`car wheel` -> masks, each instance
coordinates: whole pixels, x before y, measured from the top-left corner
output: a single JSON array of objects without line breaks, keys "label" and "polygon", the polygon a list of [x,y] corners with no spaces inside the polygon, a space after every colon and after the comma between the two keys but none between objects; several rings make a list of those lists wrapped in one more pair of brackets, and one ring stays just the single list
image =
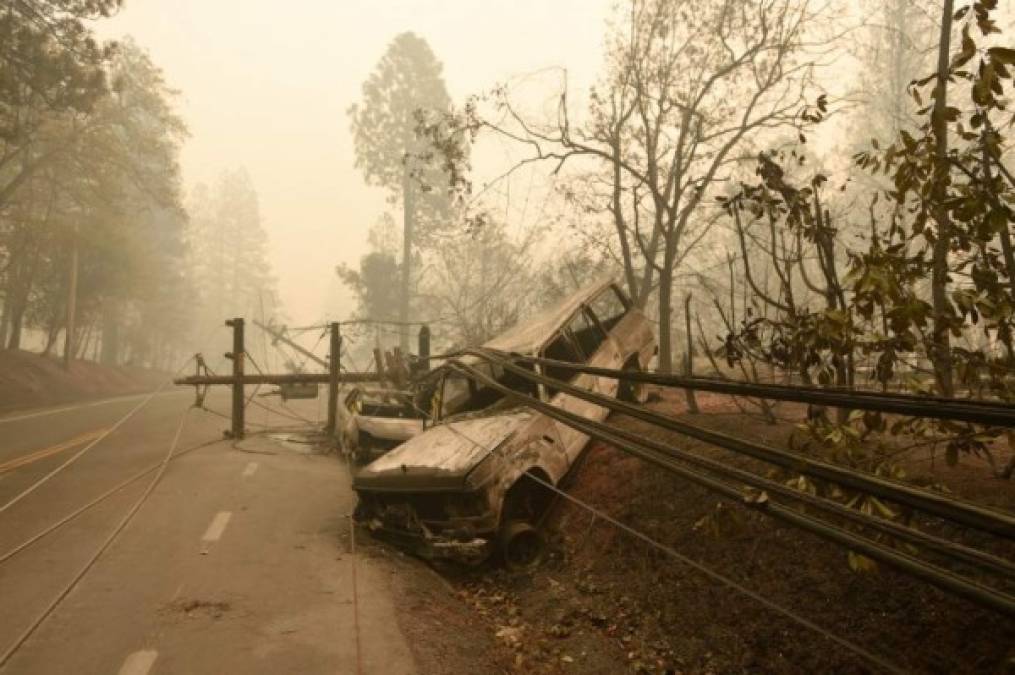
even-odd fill
[{"label": "car wheel", "polygon": [[545,548],[545,542],[538,530],[529,522],[522,520],[513,520],[508,522],[502,527],[499,538],[500,551],[505,564],[509,569],[519,571],[532,569],[541,562]]}]

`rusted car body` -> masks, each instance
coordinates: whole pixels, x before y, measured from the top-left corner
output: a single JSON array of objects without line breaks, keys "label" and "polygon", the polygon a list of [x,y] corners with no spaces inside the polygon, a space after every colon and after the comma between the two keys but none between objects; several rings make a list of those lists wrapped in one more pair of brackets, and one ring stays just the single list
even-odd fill
[{"label": "rusted car body", "polygon": [[[482,561],[500,546],[507,560],[524,561],[539,544],[535,524],[553,496],[546,486],[556,486],[574,465],[587,445],[588,436],[531,410],[445,366],[431,374],[435,378],[426,410],[433,414],[427,429],[361,469],[354,477],[353,486],[359,497],[356,518],[378,535],[401,543],[423,557]],[[644,368],[657,350],[650,323],[613,282],[606,280],[584,288],[490,341],[484,347],[513,354],[535,356],[612,368]],[[535,384],[482,360],[470,359],[471,365],[487,373],[504,385],[596,421],[607,415],[606,409]],[[546,369],[537,372],[612,396],[634,397],[633,387],[615,379]]]}]

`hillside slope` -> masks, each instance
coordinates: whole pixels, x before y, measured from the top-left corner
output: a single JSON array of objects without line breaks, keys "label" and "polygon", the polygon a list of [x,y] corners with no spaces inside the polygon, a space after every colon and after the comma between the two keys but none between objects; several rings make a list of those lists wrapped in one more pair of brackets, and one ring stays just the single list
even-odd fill
[{"label": "hillside slope", "polygon": [[89,361],[73,361],[69,371],[65,371],[58,359],[40,356],[36,353],[18,350],[2,350],[0,354],[0,412],[18,409],[32,408],[90,399],[138,393],[152,390],[168,378],[168,374],[134,367],[108,367]]}]

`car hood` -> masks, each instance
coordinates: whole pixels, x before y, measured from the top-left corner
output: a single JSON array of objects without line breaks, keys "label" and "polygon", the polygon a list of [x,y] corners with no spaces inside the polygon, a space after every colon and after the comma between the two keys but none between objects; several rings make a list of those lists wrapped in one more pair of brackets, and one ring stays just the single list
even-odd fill
[{"label": "car hood", "polygon": [[365,432],[376,438],[397,441],[405,441],[423,432],[423,420],[416,418],[383,417],[377,416],[355,415],[356,427],[361,431]]},{"label": "car hood", "polygon": [[522,412],[456,420],[439,424],[412,438],[363,468],[354,476],[353,489],[414,490],[432,490],[451,489],[462,486],[465,476],[509,436],[531,418],[531,412]]}]

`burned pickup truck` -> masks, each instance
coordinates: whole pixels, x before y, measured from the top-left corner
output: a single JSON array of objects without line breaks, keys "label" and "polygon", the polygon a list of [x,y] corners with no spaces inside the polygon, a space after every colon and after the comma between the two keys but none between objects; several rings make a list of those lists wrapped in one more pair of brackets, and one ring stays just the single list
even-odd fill
[{"label": "burned pickup truck", "polygon": [[[548,486],[557,486],[585,450],[588,436],[534,411],[446,365],[431,374],[434,379],[427,428],[355,473],[352,484],[359,497],[355,518],[379,536],[399,543],[422,556],[480,563],[499,549],[509,566],[527,566],[540,556],[543,542],[536,527],[553,494]],[[611,396],[636,398],[637,389],[625,381],[534,366],[518,357],[531,356],[610,368],[643,369],[657,350],[650,323],[613,282],[603,281],[585,288],[484,344],[485,348],[507,354],[523,368]],[[474,357],[463,357],[464,361],[504,386],[594,420],[602,420],[608,411],[588,402],[536,384],[493,363]]]}]

